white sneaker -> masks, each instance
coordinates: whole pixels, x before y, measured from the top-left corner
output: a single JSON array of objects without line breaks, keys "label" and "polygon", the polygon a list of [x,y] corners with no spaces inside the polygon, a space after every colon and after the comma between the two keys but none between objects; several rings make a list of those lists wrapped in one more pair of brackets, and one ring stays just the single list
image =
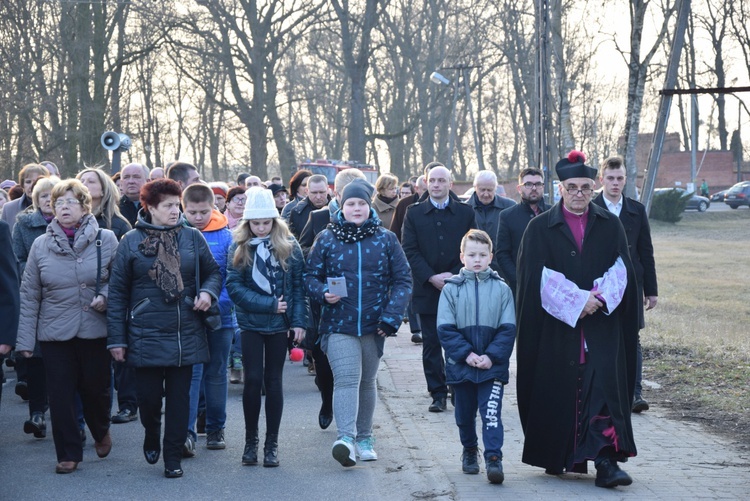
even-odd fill
[{"label": "white sneaker", "polygon": [[342,437],[342,438],[334,442],[332,449],[332,455],[342,466],[347,467],[355,466],[356,462],[355,449],[353,441],[350,437]]},{"label": "white sneaker", "polygon": [[360,441],[356,442],[355,446],[356,450],[356,455],[363,461],[373,461],[377,460],[377,453],[373,450],[374,440],[372,437],[369,437]]}]

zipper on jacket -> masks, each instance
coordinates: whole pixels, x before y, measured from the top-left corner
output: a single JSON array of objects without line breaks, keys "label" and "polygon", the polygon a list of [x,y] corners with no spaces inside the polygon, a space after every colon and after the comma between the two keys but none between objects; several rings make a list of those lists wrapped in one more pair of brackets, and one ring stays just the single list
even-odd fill
[{"label": "zipper on jacket", "polygon": [[[479,296],[479,278],[477,273],[475,273],[475,316],[475,326],[479,326],[480,317]],[[477,332],[480,330],[476,328],[472,329],[475,340],[476,346],[481,346],[480,341]],[[477,374],[480,369],[476,367],[474,369]],[[484,348],[482,351],[484,352]],[[481,354],[484,355],[484,353]]]},{"label": "zipper on jacket", "polygon": [[182,357],[181,334],[181,326],[180,301],[177,301],[176,303],[178,319],[177,341],[178,343],[178,367],[182,367]]},{"label": "zipper on jacket", "polygon": [[361,263],[362,265],[361,248],[361,241],[357,241],[358,253],[358,309],[358,336],[361,337],[362,335],[361,329],[362,303],[362,270]]}]

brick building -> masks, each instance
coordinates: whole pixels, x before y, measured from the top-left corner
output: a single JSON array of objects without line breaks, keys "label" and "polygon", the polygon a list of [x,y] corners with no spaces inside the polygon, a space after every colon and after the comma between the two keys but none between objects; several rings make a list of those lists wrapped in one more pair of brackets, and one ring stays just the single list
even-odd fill
[{"label": "brick building", "polygon": [[[670,187],[678,185],[684,187],[691,181],[691,151],[681,150],[680,133],[670,133],[665,136],[655,187]],[[696,181],[698,186],[705,178],[712,193],[730,187],[737,182],[737,168],[731,151],[709,150],[698,150],[696,157]],[[642,187],[652,140],[652,134],[639,134],[636,156],[638,164],[638,177],[637,186]],[[750,180],[750,162],[743,162],[740,180]]]}]

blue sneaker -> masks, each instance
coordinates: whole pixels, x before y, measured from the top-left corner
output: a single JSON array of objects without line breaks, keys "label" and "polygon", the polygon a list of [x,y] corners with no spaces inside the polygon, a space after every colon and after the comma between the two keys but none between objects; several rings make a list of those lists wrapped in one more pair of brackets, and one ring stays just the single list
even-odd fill
[{"label": "blue sneaker", "polygon": [[356,465],[355,446],[351,437],[343,437],[334,442],[332,449],[332,455],[343,467],[351,467]]},{"label": "blue sneaker", "polygon": [[371,436],[360,441],[357,441],[355,445],[356,455],[363,461],[373,461],[377,460],[377,453],[373,450],[374,440]]}]

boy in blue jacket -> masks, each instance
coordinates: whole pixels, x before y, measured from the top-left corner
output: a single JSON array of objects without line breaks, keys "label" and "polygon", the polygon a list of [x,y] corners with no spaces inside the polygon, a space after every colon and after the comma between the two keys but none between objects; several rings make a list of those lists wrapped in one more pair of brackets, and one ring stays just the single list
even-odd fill
[{"label": "boy in blue jacket", "polygon": [[504,481],[502,462],[503,428],[501,418],[501,404],[504,388],[509,378],[509,359],[513,349],[516,332],[514,304],[511,290],[494,270],[489,269],[493,254],[491,238],[483,230],[471,230],[462,238],[460,259],[464,266],[458,274],[447,280],[440,297],[437,317],[438,335],[446,356],[446,382],[452,386],[455,399],[455,417],[463,447],[462,470],[468,474],[479,474],[478,439],[476,431],[476,414],[478,409],[481,417],[485,460],[488,480],[495,485]]},{"label": "boy in blue jacket", "polygon": [[206,448],[212,450],[223,450],[226,446],[224,430],[226,421],[226,406],[228,390],[227,373],[226,369],[231,345],[236,325],[232,303],[227,292],[226,285],[228,250],[232,243],[232,234],[228,228],[227,218],[214,206],[214,195],[212,189],[206,185],[196,183],[188,186],[183,193],[184,216],[190,225],[201,231],[220,269],[223,284],[218,303],[222,322],[221,328],[214,330],[206,330],[211,358],[209,363],[193,365],[193,381],[191,385],[190,428],[187,441],[183,450],[183,457],[193,457],[195,453],[195,443],[197,438],[196,419],[199,414],[199,404],[205,394],[205,416]]}]

